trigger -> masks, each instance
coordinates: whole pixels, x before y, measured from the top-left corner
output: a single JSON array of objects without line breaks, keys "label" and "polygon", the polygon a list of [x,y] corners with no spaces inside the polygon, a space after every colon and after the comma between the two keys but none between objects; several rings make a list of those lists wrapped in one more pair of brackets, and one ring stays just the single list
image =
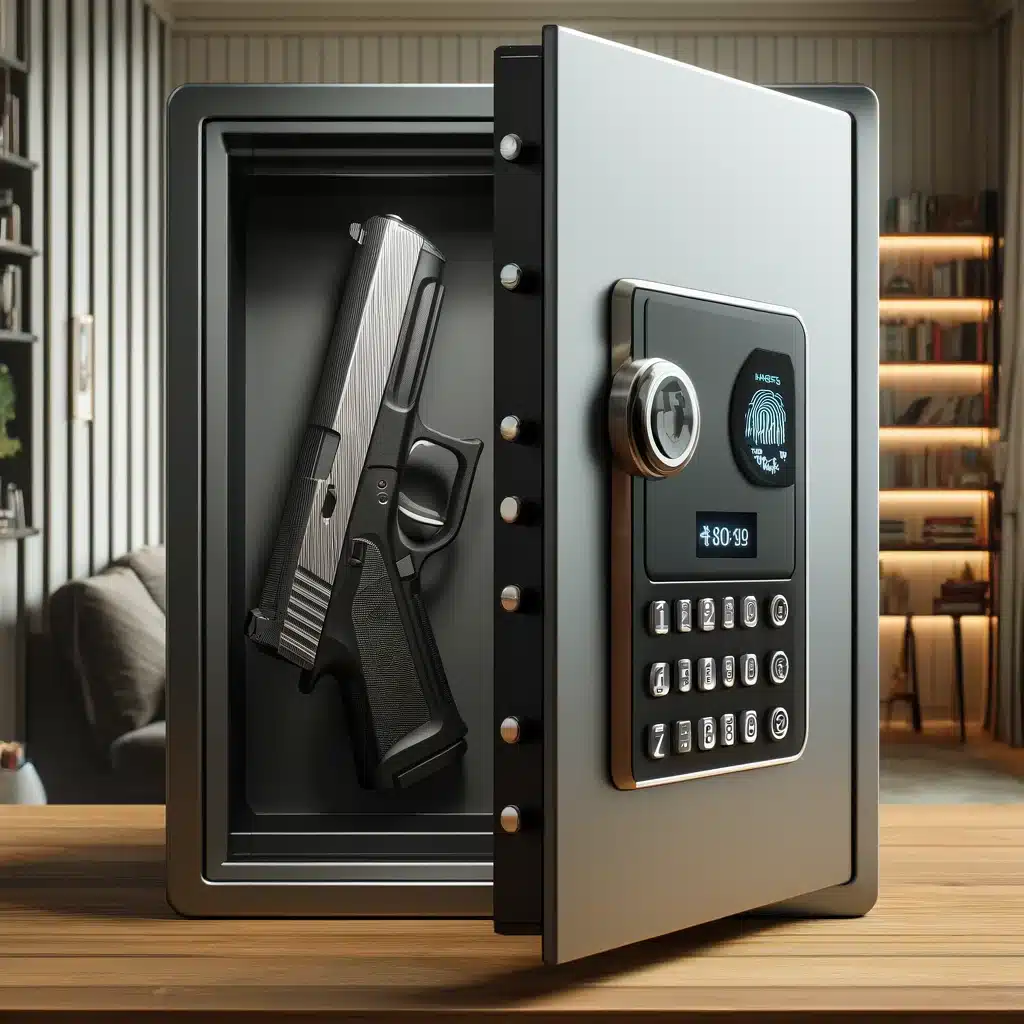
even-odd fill
[{"label": "trigger", "polygon": [[444,520],[439,513],[415,502],[404,494],[399,493],[399,511],[408,518],[421,524],[440,528],[444,526]]}]

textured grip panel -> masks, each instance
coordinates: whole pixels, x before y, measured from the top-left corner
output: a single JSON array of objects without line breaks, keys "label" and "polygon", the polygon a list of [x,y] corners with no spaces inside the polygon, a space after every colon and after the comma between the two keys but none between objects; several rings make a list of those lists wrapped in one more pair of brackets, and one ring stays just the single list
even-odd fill
[{"label": "textured grip panel", "polygon": [[360,576],[352,607],[352,619],[377,749],[381,758],[398,741],[429,721],[430,714],[385,563],[379,548],[366,539]]}]

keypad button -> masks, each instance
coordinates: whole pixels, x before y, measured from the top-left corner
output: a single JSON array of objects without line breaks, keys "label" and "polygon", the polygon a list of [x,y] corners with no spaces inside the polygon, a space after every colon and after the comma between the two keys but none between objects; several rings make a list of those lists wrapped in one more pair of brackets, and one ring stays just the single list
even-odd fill
[{"label": "keypad button", "polygon": [[735,716],[731,713],[727,713],[722,715],[720,723],[720,736],[722,746],[732,746],[735,742]]},{"label": "keypad button", "polygon": [[742,743],[749,744],[756,742],[758,735],[758,717],[757,712],[750,710],[742,712],[741,716],[740,739]]},{"label": "keypad button", "polygon": [[701,598],[699,602],[699,615],[698,624],[701,631],[714,631],[716,623],[715,603],[713,598]]},{"label": "keypad button", "polygon": [[788,601],[784,595],[776,595],[772,597],[769,608],[769,619],[771,624],[775,627],[781,627],[785,625],[788,619],[789,611]]},{"label": "keypad button", "polygon": [[722,665],[722,680],[723,686],[728,688],[733,686],[735,682],[736,669],[735,656],[728,655],[723,658]]},{"label": "keypad button", "polygon": [[675,624],[677,632],[690,632],[692,628],[692,603],[690,599],[679,599],[675,601]]},{"label": "keypad button", "polygon": [[716,670],[714,658],[701,658],[698,662],[698,684],[701,691],[709,691],[714,689],[716,685]]},{"label": "keypad button", "polygon": [[669,621],[668,602],[663,600],[660,600],[651,602],[648,613],[648,627],[651,634],[656,635],[666,635],[669,631]]},{"label": "keypad button", "polygon": [[740,660],[740,677],[743,685],[752,686],[756,684],[758,677],[758,660],[756,654],[742,654]]},{"label": "keypad button", "polygon": [[728,596],[722,599],[722,629],[733,629],[735,626],[735,597]]},{"label": "keypad button", "polygon": [[756,596],[745,596],[742,600],[742,623],[745,628],[755,628],[758,624],[758,604]]},{"label": "keypad button", "polygon": [[781,651],[776,651],[770,656],[769,668],[771,681],[777,685],[785,682],[788,677],[789,669],[789,659],[785,652]]},{"label": "keypad button", "polygon": [[716,723],[714,718],[706,717],[698,720],[698,732],[697,739],[699,748],[704,751],[710,750],[714,748],[716,744]]},{"label": "keypad button", "polygon": [[666,725],[662,723],[652,725],[647,728],[647,756],[654,761],[665,757],[667,752],[666,735]]},{"label": "keypad button", "polygon": [[768,727],[771,738],[776,741],[782,741],[788,733],[789,723],[789,718],[788,713],[785,708],[778,707],[771,711],[769,715]]},{"label": "keypad button", "polygon": [[690,659],[679,659],[677,662],[677,687],[680,692],[689,692],[692,687],[692,663]]},{"label": "keypad button", "polygon": [[678,721],[674,723],[674,751],[678,754],[682,754],[689,753],[692,749],[692,730],[690,720]]},{"label": "keypad button", "polygon": [[650,666],[648,681],[648,688],[649,692],[652,697],[661,697],[667,695],[670,689],[669,676],[669,672],[667,663],[655,663]]}]

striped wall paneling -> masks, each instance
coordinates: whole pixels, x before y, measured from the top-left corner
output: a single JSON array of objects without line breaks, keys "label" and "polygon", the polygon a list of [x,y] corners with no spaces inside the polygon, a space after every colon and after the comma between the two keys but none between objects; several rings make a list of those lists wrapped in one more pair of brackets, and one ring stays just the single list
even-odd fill
[{"label": "striped wall paneling", "polygon": [[[30,235],[42,254],[29,273],[29,294],[40,343],[35,346],[30,424],[33,458],[29,501],[42,536],[25,543],[23,606],[34,629],[42,628],[46,597],[68,579],[91,574],[132,548],[162,539],[162,108],[170,86],[171,31],[145,0],[28,0],[27,58],[31,70],[28,108],[23,120],[28,156],[39,162]],[[0,582],[0,736],[14,735],[17,577],[6,550]],[[91,313],[95,320],[94,421],[71,421],[69,394],[70,325],[73,317]]]}]

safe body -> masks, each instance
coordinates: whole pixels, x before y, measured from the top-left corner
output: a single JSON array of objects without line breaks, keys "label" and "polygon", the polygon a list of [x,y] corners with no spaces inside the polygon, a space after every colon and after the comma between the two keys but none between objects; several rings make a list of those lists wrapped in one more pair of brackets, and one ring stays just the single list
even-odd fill
[{"label": "safe body", "polygon": [[[492,86],[192,86],[173,94],[168,115],[168,389],[174,400],[168,447],[169,648],[168,896],[175,908],[192,915],[493,916],[498,930],[543,933],[545,959],[559,962],[745,910],[800,914],[864,914],[877,891],[877,102],[864,87],[763,89],[563,29],[545,29],[542,46],[500,48]],[[391,212],[414,224],[446,256],[446,300],[422,397],[423,420],[448,435],[486,441],[461,534],[424,582],[425,604],[469,740],[460,771],[386,797],[359,788],[344,748],[341,701],[329,686],[301,695],[287,672],[248,645],[243,631],[287,485],[347,267],[348,223]],[[647,348],[693,375],[702,428],[691,463],[667,480],[626,473],[609,442],[609,401],[615,369]],[[787,353],[793,372],[789,425],[795,431],[790,484],[760,487],[742,472],[728,437],[732,390],[752,349]],[[651,725],[714,721],[716,745],[651,759],[646,745]],[[715,630],[651,630],[652,602],[714,607]],[[699,557],[703,527],[752,543],[753,557]],[[720,629],[726,597],[757,599],[760,627]],[[723,716],[757,712],[758,742],[720,745]],[[724,658],[757,656],[758,683],[723,685]],[[654,698],[645,688],[655,663],[668,665],[672,692]],[[769,746],[763,732],[777,706],[786,708],[787,734]],[[533,514],[508,523],[496,509],[513,495]],[[716,687],[699,690],[696,673],[703,658],[714,661]],[[777,650],[788,655],[785,679],[767,682]],[[638,312],[638,294],[661,307],[664,323]],[[771,627],[772,601],[786,596],[786,622]],[[679,662],[691,660],[691,690],[678,689]],[[740,314],[746,333],[723,330],[720,319]],[[512,289],[497,283],[513,263],[522,273]],[[498,140],[519,138],[513,159],[500,156]],[[705,478],[697,506],[681,485]],[[508,719],[519,724],[514,743],[499,738]]]}]

